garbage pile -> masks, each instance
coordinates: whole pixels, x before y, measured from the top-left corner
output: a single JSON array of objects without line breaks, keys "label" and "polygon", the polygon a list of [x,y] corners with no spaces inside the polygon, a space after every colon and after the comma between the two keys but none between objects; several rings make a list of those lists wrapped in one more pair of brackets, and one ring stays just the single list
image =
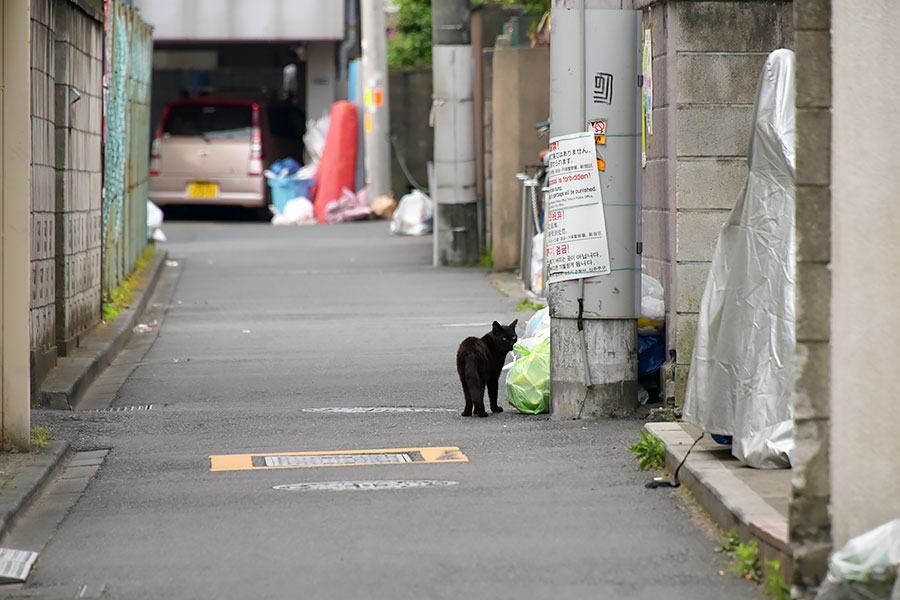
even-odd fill
[{"label": "garbage pile", "polygon": [[638,333],[638,376],[639,382],[638,401],[643,405],[655,400],[659,392],[659,381],[656,375],[666,360],[666,353],[664,331],[665,312],[664,289],[660,281],[643,272],[641,278],[641,314],[637,321]]},{"label": "garbage pile", "polygon": [[519,357],[504,368],[508,371],[506,380],[507,398],[508,403],[522,413],[529,414],[539,414],[549,412],[550,408],[550,321],[549,308],[544,308],[534,313],[527,323],[523,336],[514,347],[514,351]]}]

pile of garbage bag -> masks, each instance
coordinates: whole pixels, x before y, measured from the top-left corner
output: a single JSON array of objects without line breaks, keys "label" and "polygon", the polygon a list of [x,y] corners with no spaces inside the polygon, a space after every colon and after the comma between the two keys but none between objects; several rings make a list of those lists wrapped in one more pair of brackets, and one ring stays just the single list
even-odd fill
[{"label": "pile of garbage bag", "polygon": [[638,333],[638,358],[639,402],[645,404],[650,401],[650,391],[658,391],[659,387],[658,378],[651,377],[658,372],[666,360],[666,352],[664,332],[665,316],[664,288],[658,280],[645,273],[641,273],[641,314],[637,321]]},{"label": "pile of garbage bag", "polygon": [[514,347],[517,358],[503,368],[508,371],[506,380],[507,398],[508,403],[522,413],[529,414],[539,414],[549,412],[550,408],[550,321],[549,308],[544,308],[534,313],[527,323],[523,336]]}]

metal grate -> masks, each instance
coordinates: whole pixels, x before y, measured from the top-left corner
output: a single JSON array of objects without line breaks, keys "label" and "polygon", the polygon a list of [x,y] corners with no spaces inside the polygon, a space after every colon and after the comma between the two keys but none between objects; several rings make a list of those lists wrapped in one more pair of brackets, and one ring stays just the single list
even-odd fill
[{"label": "metal grate", "polygon": [[272,486],[275,490],[298,491],[336,491],[359,490],[377,490],[433,487],[457,485],[457,481],[421,480],[362,480],[360,481],[339,481],[298,483]]},{"label": "metal grate", "polygon": [[147,405],[140,405],[128,406],[112,407],[100,409],[96,409],[90,412],[124,412],[147,411],[151,410],[155,405],[149,404]]},{"label": "metal grate", "polygon": [[421,458],[412,456],[412,453],[402,452],[398,453],[371,453],[351,454],[267,456],[263,457],[265,466],[272,467],[332,466],[349,465],[384,464],[401,464],[419,462]]}]

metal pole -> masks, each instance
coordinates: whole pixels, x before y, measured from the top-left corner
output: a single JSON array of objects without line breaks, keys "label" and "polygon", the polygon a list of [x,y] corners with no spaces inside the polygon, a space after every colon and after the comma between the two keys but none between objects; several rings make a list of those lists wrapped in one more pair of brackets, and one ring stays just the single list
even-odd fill
[{"label": "metal pole", "polygon": [[365,154],[367,197],[372,201],[383,195],[392,194],[390,160],[391,156],[388,93],[388,76],[386,56],[386,42],[384,8],[384,0],[361,0],[362,48],[363,124],[365,143]]}]

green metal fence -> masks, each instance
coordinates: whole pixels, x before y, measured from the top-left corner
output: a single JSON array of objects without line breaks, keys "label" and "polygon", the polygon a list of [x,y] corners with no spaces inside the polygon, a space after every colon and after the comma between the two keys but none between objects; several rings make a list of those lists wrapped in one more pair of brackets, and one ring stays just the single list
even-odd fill
[{"label": "green metal fence", "polygon": [[103,292],[107,293],[120,284],[125,275],[134,270],[138,258],[147,245],[147,217],[149,149],[150,87],[152,63],[152,28],[140,19],[129,5],[119,0],[106,0],[104,80],[105,88],[104,115],[104,175],[102,212],[103,238]]}]

